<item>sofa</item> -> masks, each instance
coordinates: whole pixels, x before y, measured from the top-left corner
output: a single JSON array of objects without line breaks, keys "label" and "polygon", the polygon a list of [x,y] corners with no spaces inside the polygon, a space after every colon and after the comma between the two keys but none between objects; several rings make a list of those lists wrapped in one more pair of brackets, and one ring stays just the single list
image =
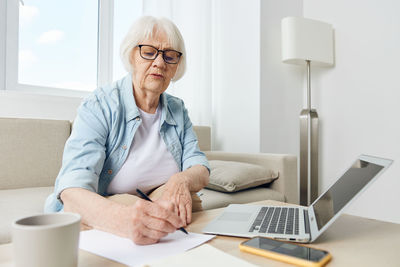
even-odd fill
[{"label": "sofa", "polygon": [[[53,190],[54,181],[60,169],[64,145],[71,132],[71,122],[63,120],[27,119],[19,118],[0,118],[0,212],[1,216],[0,225],[0,244],[11,242],[11,222],[17,218],[43,212],[44,201]],[[200,149],[205,152],[210,164],[215,161],[224,164],[238,162],[245,164],[251,164],[274,170],[275,176],[272,182],[255,186],[235,192],[223,192],[213,189],[205,188],[198,193],[202,201],[203,209],[209,209],[227,206],[231,203],[245,203],[262,200],[269,199],[294,203],[298,203],[297,158],[292,155],[256,153],[232,153],[217,151],[211,151],[211,127],[199,126],[193,126],[198,137]],[[230,168],[228,178],[235,176]]]}]

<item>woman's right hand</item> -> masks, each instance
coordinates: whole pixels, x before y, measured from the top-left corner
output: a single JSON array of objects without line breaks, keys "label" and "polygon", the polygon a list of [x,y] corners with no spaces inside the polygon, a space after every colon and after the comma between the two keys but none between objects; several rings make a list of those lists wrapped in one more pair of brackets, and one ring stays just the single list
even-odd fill
[{"label": "woman's right hand", "polygon": [[157,242],[169,233],[175,232],[176,230],[184,225],[180,217],[174,213],[174,205],[165,201],[160,201],[152,202],[143,200],[139,200],[132,206],[128,207],[129,211],[128,214],[129,226],[127,235],[135,244],[142,245],[152,244]]}]

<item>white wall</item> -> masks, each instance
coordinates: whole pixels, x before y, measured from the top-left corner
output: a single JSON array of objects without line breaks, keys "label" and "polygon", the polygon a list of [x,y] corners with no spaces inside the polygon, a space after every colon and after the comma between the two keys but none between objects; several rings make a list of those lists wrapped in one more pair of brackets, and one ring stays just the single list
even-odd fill
[{"label": "white wall", "polygon": [[261,16],[260,20],[261,30],[260,34],[261,38],[260,99],[260,128],[261,132],[260,149],[261,152],[276,153],[298,154],[299,140],[299,122],[298,117],[302,108],[302,84],[304,71],[300,67],[288,64],[283,64],[281,60],[281,18],[289,16],[302,16],[303,10],[302,1],[294,0],[263,0],[261,3]]},{"label": "white wall", "polygon": [[213,120],[213,149],[234,152],[257,152],[286,153],[297,154],[299,138],[292,138],[298,132],[298,115],[302,106],[302,91],[301,87],[303,76],[302,70],[295,66],[286,65],[281,62],[280,37],[280,22],[283,17],[290,16],[301,16],[303,11],[302,6],[302,1],[294,0],[250,0],[215,0],[213,8],[213,52]]},{"label": "white wall", "polygon": [[213,93],[212,97],[213,119],[212,129],[213,133],[213,148],[217,150],[225,150],[239,152],[258,152],[260,143],[260,115],[259,111],[260,87],[260,22],[260,0],[245,1],[241,0],[218,0],[213,2],[213,52],[213,79],[212,83]]},{"label": "white wall", "polygon": [[321,122],[320,135],[320,177],[322,178],[321,189],[326,189],[351,163],[359,154],[364,153],[394,159],[394,163],[347,211],[352,214],[400,223],[400,196],[398,192],[400,187],[400,107],[399,103],[400,97],[399,66],[400,58],[400,2],[396,0],[385,0],[381,1],[367,0],[355,0],[351,1],[341,0],[304,0],[304,17],[321,20],[332,24],[335,31],[336,63],[334,68],[323,70],[313,70],[313,102],[318,111]]},{"label": "white wall", "polygon": [[313,106],[318,110],[320,121],[320,193],[324,190],[340,176],[359,154],[365,153],[395,159],[394,164],[346,211],[350,214],[400,223],[400,196],[397,192],[400,187],[400,123],[398,123],[400,114],[400,83],[398,79],[400,56],[400,18],[398,14],[400,2],[394,0],[376,1],[315,0],[293,1],[283,1],[263,0],[261,4],[261,37],[260,118],[260,147],[262,152],[299,154],[299,113],[302,108],[305,90],[304,71],[299,67],[280,63],[280,18],[293,15],[317,19],[333,24],[335,32],[335,54],[336,66],[328,69],[312,69]]}]

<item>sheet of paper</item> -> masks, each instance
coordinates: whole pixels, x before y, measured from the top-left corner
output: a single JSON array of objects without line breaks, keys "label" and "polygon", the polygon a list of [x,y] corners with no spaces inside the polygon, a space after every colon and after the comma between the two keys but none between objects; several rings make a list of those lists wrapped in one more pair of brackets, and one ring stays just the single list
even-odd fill
[{"label": "sheet of paper", "polygon": [[189,251],[160,260],[144,265],[142,267],[165,267],[169,266],[178,267],[188,267],[186,266],[195,267],[220,266],[239,267],[257,267],[254,265],[241,259],[228,254],[208,244],[205,244],[200,246]]},{"label": "sheet of paper", "polygon": [[97,230],[89,230],[80,232],[80,237],[79,248],[90,252],[130,266],[141,266],[146,263],[180,253],[197,246],[215,237],[214,235],[206,235],[193,233],[185,234],[180,231],[170,234],[165,237],[158,243],[151,245],[142,246],[136,245],[129,239],[120,237],[109,233]]}]

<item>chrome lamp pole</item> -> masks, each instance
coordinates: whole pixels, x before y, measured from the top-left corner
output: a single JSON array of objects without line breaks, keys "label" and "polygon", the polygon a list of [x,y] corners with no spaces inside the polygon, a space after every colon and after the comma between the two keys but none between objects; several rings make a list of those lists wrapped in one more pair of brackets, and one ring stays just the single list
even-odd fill
[{"label": "chrome lamp pole", "polygon": [[318,115],[316,110],[311,108],[311,64],[310,60],[306,60],[307,66],[307,108],[302,110],[300,114],[300,205],[309,206],[318,196],[318,126]]},{"label": "chrome lamp pole", "polygon": [[300,112],[300,146],[299,157],[300,161],[299,176],[299,204],[307,206],[311,204],[318,196],[318,163],[319,159],[318,152],[318,148],[319,132],[318,134],[319,122],[318,115],[316,110],[312,109],[311,100],[311,61],[313,66],[321,66],[328,67],[333,65],[333,32],[332,25],[319,21],[302,17],[287,17],[282,19],[281,25],[282,41],[282,61],[285,63],[304,66],[306,62],[307,70],[307,94],[306,107]]}]

